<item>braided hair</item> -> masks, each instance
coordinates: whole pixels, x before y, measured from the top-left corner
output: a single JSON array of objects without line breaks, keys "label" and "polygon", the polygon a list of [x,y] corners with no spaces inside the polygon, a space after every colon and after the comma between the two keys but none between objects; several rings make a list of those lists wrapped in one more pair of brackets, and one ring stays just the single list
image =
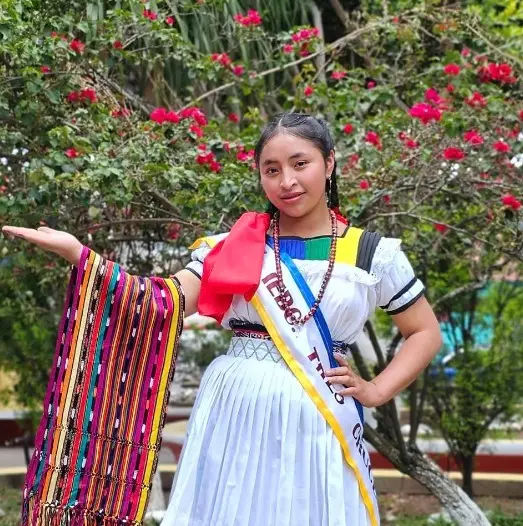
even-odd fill
[{"label": "braided hair", "polygon": [[[259,166],[260,157],[263,149],[268,142],[281,131],[312,142],[322,153],[325,160],[327,159],[331,151],[334,150],[334,143],[326,122],[322,119],[307,114],[288,112],[278,114],[269,122],[263,131],[255,147],[255,162]],[[327,197],[327,206],[337,212],[339,205],[339,201],[336,176],[336,162],[334,162],[334,167],[330,179],[326,180],[325,190]],[[272,216],[278,209],[270,202],[267,210]]]}]

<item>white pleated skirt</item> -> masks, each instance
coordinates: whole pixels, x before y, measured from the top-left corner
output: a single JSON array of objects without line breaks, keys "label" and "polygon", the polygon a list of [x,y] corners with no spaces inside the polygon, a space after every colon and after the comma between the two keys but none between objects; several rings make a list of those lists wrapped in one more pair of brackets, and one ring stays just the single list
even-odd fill
[{"label": "white pleated skirt", "polygon": [[272,343],[246,338],[233,338],[228,354],[216,358],[205,371],[189,422],[187,435],[173,483],[169,504],[162,526],[365,526],[370,523],[353,471],[343,459],[341,448],[331,429],[285,363]]}]

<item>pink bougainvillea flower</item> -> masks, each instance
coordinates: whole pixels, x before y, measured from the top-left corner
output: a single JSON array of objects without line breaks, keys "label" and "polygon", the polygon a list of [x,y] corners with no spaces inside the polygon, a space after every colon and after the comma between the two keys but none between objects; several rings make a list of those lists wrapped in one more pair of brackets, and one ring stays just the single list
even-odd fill
[{"label": "pink bougainvillea flower", "polygon": [[465,142],[466,142],[473,145],[480,145],[484,143],[484,140],[482,136],[478,134],[479,133],[475,130],[470,130],[464,133],[464,138]]},{"label": "pink bougainvillea flower", "polygon": [[316,26],[312,28],[304,28],[295,33],[291,35],[291,39],[295,42],[300,42],[307,41],[313,38],[317,38],[319,35],[319,30]]},{"label": "pink bougainvillea flower", "polygon": [[465,156],[465,154],[463,150],[459,148],[455,147],[448,147],[443,151],[443,155],[446,160],[458,161],[462,160]]},{"label": "pink bougainvillea flower", "polygon": [[220,64],[225,67],[230,67],[232,63],[232,59],[229,57],[227,53],[214,53],[211,55],[211,59],[213,62],[217,62]]},{"label": "pink bougainvillea flower", "polygon": [[240,120],[240,119],[239,115],[233,112],[230,112],[228,116],[228,120],[234,123],[238,123]]},{"label": "pink bougainvillea flower", "polygon": [[166,108],[162,107],[158,107],[153,110],[150,114],[150,120],[151,120],[159,124],[163,124],[167,119],[167,114],[168,112]]},{"label": "pink bougainvillea flower", "polygon": [[243,65],[236,65],[232,67],[231,70],[234,75],[239,76],[243,75],[245,71],[245,69]]},{"label": "pink bougainvillea flower", "polygon": [[493,144],[493,148],[498,152],[501,153],[505,153],[510,151],[511,149],[510,145],[501,140],[499,140]]},{"label": "pink bougainvillea flower", "polygon": [[97,100],[97,96],[95,90],[92,88],[88,88],[84,89],[79,92],[79,96],[81,100],[87,100],[92,103],[95,103]]},{"label": "pink bougainvillea flower", "polygon": [[217,173],[218,172],[221,170],[222,166],[218,161],[214,160],[209,163],[209,169],[212,171]]},{"label": "pink bougainvillea flower", "polygon": [[382,146],[381,143],[381,139],[377,132],[372,131],[368,131],[365,136],[365,141],[370,144],[374,146],[378,149],[381,150]]},{"label": "pink bougainvillea flower", "polygon": [[77,39],[73,39],[70,43],[69,46],[71,50],[79,54],[82,54],[85,48],[85,44]]},{"label": "pink bougainvillea flower", "polygon": [[507,194],[501,197],[502,204],[509,207],[513,209],[514,210],[518,210],[521,208],[522,204],[514,195],[510,194]]},{"label": "pink bougainvillea flower", "polygon": [[411,149],[415,149],[419,147],[419,143],[416,141],[410,138],[408,138],[404,143],[406,148]]},{"label": "pink bougainvillea flower", "polygon": [[426,126],[431,120],[438,121],[440,120],[442,115],[441,111],[426,103],[416,103],[409,111],[410,116],[417,118],[422,121]]},{"label": "pink bougainvillea flower", "polygon": [[455,90],[455,88],[453,84],[448,84],[446,88],[447,92],[449,93],[453,93]]},{"label": "pink bougainvillea flower", "polygon": [[465,47],[461,51],[461,56],[466,58],[466,57],[470,56],[471,52],[471,50],[470,49]]},{"label": "pink bougainvillea flower", "polygon": [[203,165],[210,163],[215,160],[213,152],[209,152],[207,153],[202,153],[197,155],[195,159],[198,164]]},{"label": "pink bougainvillea flower", "polygon": [[387,205],[389,205],[391,203],[391,199],[390,195],[384,195],[383,198],[384,203]]},{"label": "pink bougainvillea flower", "polygon": [[203,129],[195,123],[192,123],[189,127],[189,131],[190,131],[196,135],[199,138],[203,137],[204,133]]},{"label": "pink bougainvillea flower", "polygon": [[157,13],[152,11],[148,9],[144,9],[142,14],[143,14],[144,17],[147,18],[152,21],[156,20],[158,16]]},{"label": "pink bougainvillea flower", "polygon": [[69,158],[75,158],[79,157],[80,154],[79,153],[73,146],[65,151],[65,155]]},{"label": "pink bougainvillea flower", "polygon": [[112,47],[117,50],[121,50],[123,47],[123,45],[121,41],[120,40],[116,40],[115,42],[114,40]]},{"label": "pink bougainvillea flower", "polygon": [[503,84],[513,84],[518,81],[512,74],[513,71],[511,65],[504,63],[496,64],[498,63],[488,63],[481,67],[478,72],[478,77],[481,82],[497,82]]},{"label": "pink bougainvillea flower", "polygon": [[436,89],[432,88],[428,88],[425,92],[425,93],[424,97],[426,102],[432,103],[437,105],[438,104],[443,100]]},{"label": "pink bougainvillea flower", "polygon": [[131,111],[127,108],[123,107],[125,108],[121,108],[113,109],[111,112],[111,116],[115,118],[125,117],[129,117],[131,115]]},{"label": "pink bougainvillea flower", "polygon": [[51,68],[48,66],[43,65],[41,66],[40,67],[40,71],[44,74],[50,73],[51,72]]},{"label": "pink bougainvillea flower", "polygon": [[246,27],[255,26],[261,25],[263,21],[258,11],[249,8],[247,15],[240,14],[240,13],[233,16],[233,19],[239,24]]},{"label": "pink bougainvillea flower", "polygon": [[435,230],[436,230],[440,233],[444,234],[445,233],[449,230],[449,227],[447,225],[439,223],[435,223],[434,226]]},{"label": "pink bougainvillea flower", "polygon": [[311,96],[314,92],[314,88],[312,86],[308,85],[304,88],[304,95],[307,97]]},{"label": "pink bougainvillea flower", "polygon": [[464,100],[465,104],[475,108],[481,108],[486,107],[488,103],[486,98],[481,95],[482,94],[476,91],[469,97]]},{"label": "pink bougainvillea flower", "polygon": [[283,48],[283,53],[288,54],[295,52],[294,51],[294,46],[291,44],[284,44],[282,50]]},{"label": "pink bougainvillea flower", "polygon": [[459,65],[452,63],[451,64],[447,64],[444,68],[444,73],[448,75],[455,76],[460,74],[461,69]]},{"label": "pink bougainvillea flower", "polygon": [[369,89],[373,89],[377,85],[376,81],[372,80],[368,80],[366,83],[366,88]]},{"label": "pink bougainvillea flower", "polygon": [[331,78],[335,80],[340,80],[344,79],[347,75],[347,72],[343,71],[333,71],[331,74]]},{"label": "pink bougainvillea flower", "polygon": [[370,188],[370,184],[368,180],[362,180],[361,182],[360,180],[359,186],[361,190],[367,190]]},{"label": "pink bougainvillea flower", "polygon": [[346,124],[345,124],[343,128],[343,132],[346,134],[350,134],[353,132],[354,128],[352,124],[348,123]]},{"label": "pink bougainvillea flower", "polygon": [[299,54],[302,58],[303,57],[310,55],[311,53],[310,49],[308,47],[308,43],[303,43],[300,48]]},{"label": "pink bougainvillea flower", "polygon": [[175,19],[174,21],[174,17],[170,16],[167,16],[165,20],[166,23],[171,26],[174,25]]},{"label": "pink bougainvillea flower", "polygon": [[165,113],[165,121],[168,122],[175,123],[175,124],[179,122],[181,119],[177,112],[171,110]]}]

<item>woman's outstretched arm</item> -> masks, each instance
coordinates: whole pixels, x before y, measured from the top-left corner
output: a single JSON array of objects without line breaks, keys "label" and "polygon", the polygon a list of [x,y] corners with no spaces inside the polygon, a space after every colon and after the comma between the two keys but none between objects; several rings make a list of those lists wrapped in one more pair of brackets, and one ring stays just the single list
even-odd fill
[{"label": "woman's outstretched arm", "polygon": [[[81,242],[73,235],[67,232],[45,227],[41,227],[37,229],[23,227],[9,226],[7,225],[2,227],[2,232],[9,237],[18,237],[36,245],[44,250],[52,252],[64,258],[74,266],[78,266],[82,254],[83,246]],[[179,282],[183,290],[185,301],[185,316],[189,316],[197,311],[197,306],[200,289],[200,281],[194,274],[187,270],[182,270],[174,275]]]}]

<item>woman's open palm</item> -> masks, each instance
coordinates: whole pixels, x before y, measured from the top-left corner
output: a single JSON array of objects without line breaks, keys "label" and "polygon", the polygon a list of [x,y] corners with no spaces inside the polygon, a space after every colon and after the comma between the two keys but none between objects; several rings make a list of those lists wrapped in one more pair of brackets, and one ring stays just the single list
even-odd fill
[{"label": "woman's open palm", "polygon": [[77,265],[80,260],[82,245],[78,239],[70,233],[46,227],[40,227],[36,229],[6,225],[2,227],[2,233],[21,238],[36,245],[44,250],[53,252],[68,260],[72,264]]}]

